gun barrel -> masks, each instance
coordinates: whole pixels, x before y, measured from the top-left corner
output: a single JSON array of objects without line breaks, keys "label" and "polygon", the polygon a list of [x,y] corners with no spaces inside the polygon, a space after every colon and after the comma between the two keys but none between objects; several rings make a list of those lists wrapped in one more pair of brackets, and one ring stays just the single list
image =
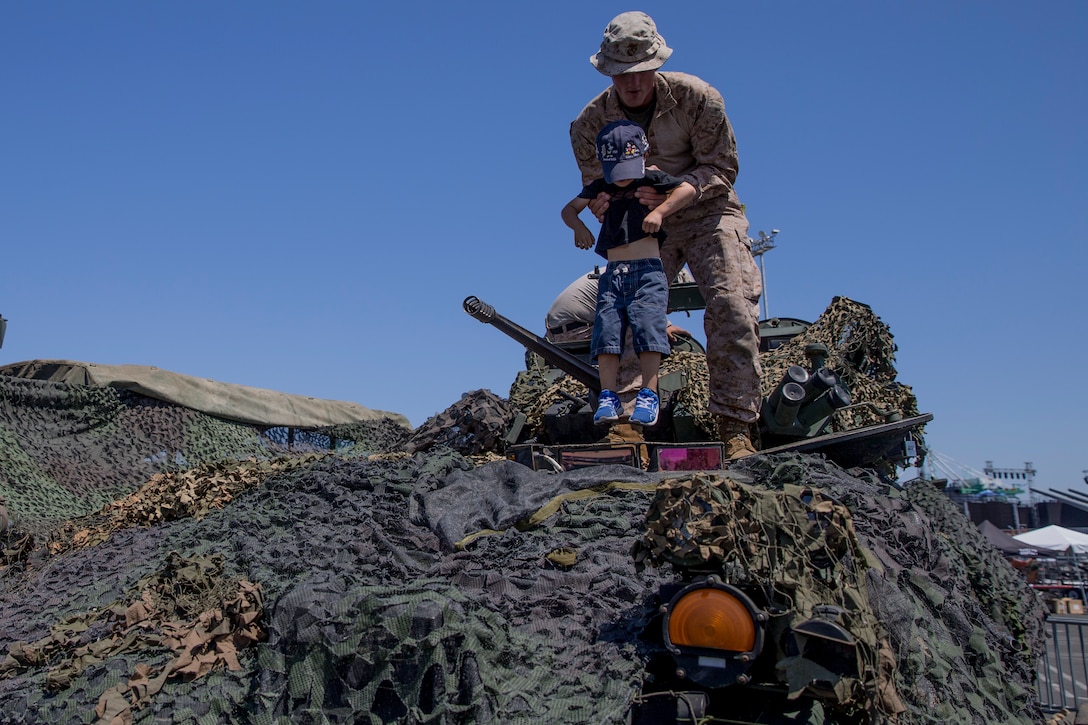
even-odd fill
[{"label": "gun barrel", "polygon": [[474,296],[468,296],[463,303],[463,308],[471,316],[479,321],[493,326],[531,351],[536,353],[586,386],[595,394],[599,394],[601,387],[599,375],[595,368],[579,358],[511,321],[495,311],[493,307]]}]

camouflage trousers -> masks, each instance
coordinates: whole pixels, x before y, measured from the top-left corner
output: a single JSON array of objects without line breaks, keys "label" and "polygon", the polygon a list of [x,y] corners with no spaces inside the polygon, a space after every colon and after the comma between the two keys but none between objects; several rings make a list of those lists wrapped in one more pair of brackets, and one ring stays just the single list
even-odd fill
[{"label": "camouflage trousers", "polygon": [[687,264],[706,302],[704,317],[710,392],[708,408],[711,413],[750,423],[757,419],[761,401],[761,370],[759,360],[759,298],[762,293],[762,281],[747,241],[748,221],[743,215],[724,214],[687,221],[667,228],[667,238],[660,252],[667,279],[674,279],[682,267]]}]

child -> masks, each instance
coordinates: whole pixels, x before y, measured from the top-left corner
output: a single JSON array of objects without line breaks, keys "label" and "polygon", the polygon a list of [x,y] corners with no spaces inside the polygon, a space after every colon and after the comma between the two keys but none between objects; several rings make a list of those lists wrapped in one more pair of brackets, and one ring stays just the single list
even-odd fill
[{"label": "child", "polygon": [[[593,235],[578,216],[591,200],[603,192],[611,196],[594,250],[609,261],[599,281],[591,351],[598,364],[602,388],[594,418],[596,425],[618,420],[623,405],[614,391],[626,329],[631,327],[634,351],[638,355],[644,387],[638,392],[630,423],[650,427],[657,422],[660,405],[656,388],[661,357],[670,353],[667,332],[668,285],[660,258],[660,244],[666,237],[661,228],[663,218],[691,202],[697,194],[694,185],[658,170],[645,168],[645,155],[650,146],[641,127],[623,119],[609,124],[597,135],[596,146],[604,178],[594,180],[562,209],[562,219],[574,232],[576,246],[588,250],[594,243]],[[652,211],[635,197],[636,188],[648,185],[669,196]]]}]

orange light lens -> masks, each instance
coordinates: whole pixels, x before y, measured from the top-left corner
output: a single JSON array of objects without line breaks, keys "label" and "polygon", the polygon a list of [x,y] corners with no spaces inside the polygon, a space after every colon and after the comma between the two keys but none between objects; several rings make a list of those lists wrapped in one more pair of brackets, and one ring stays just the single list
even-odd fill
[{"label": "orange light lens", "polygon": [[750,652],[755,645],[756,627],[748,610],[742,602],[727,592],[717,589],[708,588],[695,590],[683,596],[675,605],[669,617],[668,631],[671,642],[675,645],[718,649],[739,652]]}]

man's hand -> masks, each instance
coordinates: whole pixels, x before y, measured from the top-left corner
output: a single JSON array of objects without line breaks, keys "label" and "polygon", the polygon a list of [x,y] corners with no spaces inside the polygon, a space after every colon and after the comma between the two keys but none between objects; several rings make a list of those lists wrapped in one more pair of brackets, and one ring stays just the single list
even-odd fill
[{"label": "man's hand", "polygon": [[594,199],[590,200],[588,205],[591,212],[599,222],[603,222],[605,214],[609,206],[611,197],[607,192],[602,192]]},{"label": "man's hand", "polygon": [[673,324],[672,322],[667,322],[667,335],[670,342],[674,343],[678,342],[681,337],[691,338],[692,336],[690,332]]},{"label": "man's hand", "polygon": [[635,192],[636,198],[644,205],[648,207],[652,210],[655,209],[665,201],[668,195],[655,191],[652,186],[639,186]]}]

